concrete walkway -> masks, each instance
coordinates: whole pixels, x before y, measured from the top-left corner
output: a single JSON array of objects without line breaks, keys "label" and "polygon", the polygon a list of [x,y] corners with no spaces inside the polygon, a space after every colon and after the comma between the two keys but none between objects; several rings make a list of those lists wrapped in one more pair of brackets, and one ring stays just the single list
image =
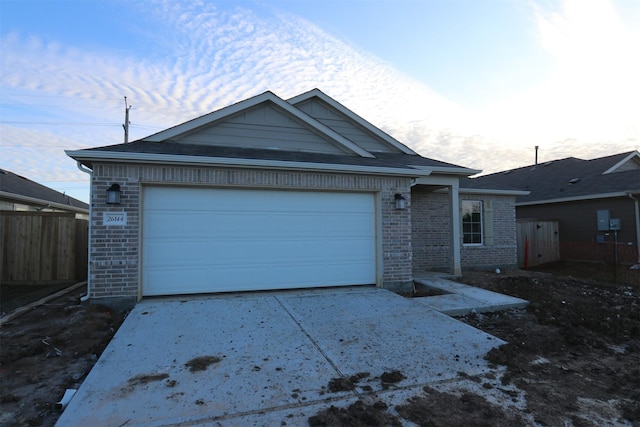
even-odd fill
[{"label": "concrete walkway", "polygon": [[[132,426],[223,425],[227,426],[306,425],[309,417],[332,405],[344,408],[359,399],[366,401],[384,400],[390,407],[422,393],[422,387],[459,379],[464,374],[471,376],[491,372],[483,356],[503,341],[445,315],[424,303],[428,298],[408,299],[386,290],[370,287],[251,293],[145,300],[135,306],[58,421],[57,426]],[[332,379],[349,377],[360,372],[368,374],[352,390],[332,392],[328,387]],[[382,384],[380,375],[398,370],[407,378],[396,384]]]},{"label": "concrete walkway", "polygon": [[442,273],[423,273],[413,280],[419,283],[435,290],[441,291],[445,294],[421,298],[415,298],[416,301],[442,313],[451,316],[462,316],[473,312],[477,313],[492,312],[516,308],[522,308],[528,306],[528,301],[518,298],[467,285],[451,280],[449,275]]}]

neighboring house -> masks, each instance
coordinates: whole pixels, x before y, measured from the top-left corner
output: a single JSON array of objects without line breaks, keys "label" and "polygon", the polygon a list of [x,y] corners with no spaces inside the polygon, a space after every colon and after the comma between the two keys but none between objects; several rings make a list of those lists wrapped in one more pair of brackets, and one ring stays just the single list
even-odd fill
[{"label": "neighboring house", "polygon": [[73,198],[21,176],[6,170],[0,169],[0,211],[25,211],[48,212],[71,212],[84,219],[88,219],[89,208],[88,204]]},{"label": "neighboring house", "polygon": [[534,220],[553,220],[558,222],[561,260],[605,260],[613,257],[612,245],[617,238],[618,261],[628,263],[640,263],[638,256],[638,247],[640,239],[640,155],[637,150],[610,156],[587,160],[571,157],[478,177],[471,180],[476,185],[513,188],[530,191],[528,195],[521,195],[516,200],[516,215],[519,221]]},{"label": "neighboring house", "polygon": [[270,91],[130,143],[66,152],[91,174],[90,294],[92,298],[129,300],[158,295],[370,284],[396,289],[410,286],[415,272],[442,269],[459,275],[462,267],[516,265],[515,218],[514,201],[521,191],[497,191],[460,188],[459,180],[479,171],[422,157],[317,89],[285,101]]},{"label": "neighboring house", "polygon": [[0,283],[22,285],[45,284],[85,280],[87,276],[87,258],[89,205],[11,172],[0,169],[0,248]]}]

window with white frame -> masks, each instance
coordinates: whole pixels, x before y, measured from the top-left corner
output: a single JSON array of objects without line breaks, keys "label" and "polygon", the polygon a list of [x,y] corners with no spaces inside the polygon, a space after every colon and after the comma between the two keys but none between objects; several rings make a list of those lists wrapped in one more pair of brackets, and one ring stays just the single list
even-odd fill
[{"label": "window with white frame", "polygon": [[462,218],[463,244],[468,245],[483,245],[483,229],[482,206],[482,201],[467,200],[463,200],[461,204],[462,208]]}]

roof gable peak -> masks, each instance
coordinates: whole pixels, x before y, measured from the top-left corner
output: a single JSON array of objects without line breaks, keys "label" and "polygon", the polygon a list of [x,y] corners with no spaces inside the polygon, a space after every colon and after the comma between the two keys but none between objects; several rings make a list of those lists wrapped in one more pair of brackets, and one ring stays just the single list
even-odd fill
[{"label": "roof gable peak", "polygon": [[640,169],[640,153],[637,151],[632,151],[626,156],[621,160],[603,172],[603,175],[606,174],[625,171],[630,170]]},{"label": "roof gable peak", "polygon": [[215,126],[238,115],[255,109],[262,105],[267,105],[273,108],[283,115],[290,118],[319,137],[337,146],[345,152],[368,158],[375,156],[295,107],[282,99],[270,91],[266,92],[196,118],[141,139],[141,141],[160,142],[179,139],[186,136]]},{"label": "roof gable peak", "polygon": [[319,89],[316,88],[294,97],[287,100],[288,103],[295,106],[299,105],[313,98],[317,98],[326,104],[350,121],[356,124],[389,146],[405,154],[416,155],[417,153],[377,127],[373,125],[334,99],[327,95]]}]

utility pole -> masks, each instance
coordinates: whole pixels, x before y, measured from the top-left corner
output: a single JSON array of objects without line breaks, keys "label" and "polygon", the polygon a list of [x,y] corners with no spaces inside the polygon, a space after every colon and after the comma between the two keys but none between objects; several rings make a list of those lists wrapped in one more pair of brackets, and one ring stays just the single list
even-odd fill
[{"label": "utility pole", "polygon": [[125,95],[124,99],[125,105],[125,123],[123,124],[124,132],[124,143],[128,143],[129,125],[130,124],[129,117],[129,112],[132,106],[128,106],[127,103],[127,98]]}]

